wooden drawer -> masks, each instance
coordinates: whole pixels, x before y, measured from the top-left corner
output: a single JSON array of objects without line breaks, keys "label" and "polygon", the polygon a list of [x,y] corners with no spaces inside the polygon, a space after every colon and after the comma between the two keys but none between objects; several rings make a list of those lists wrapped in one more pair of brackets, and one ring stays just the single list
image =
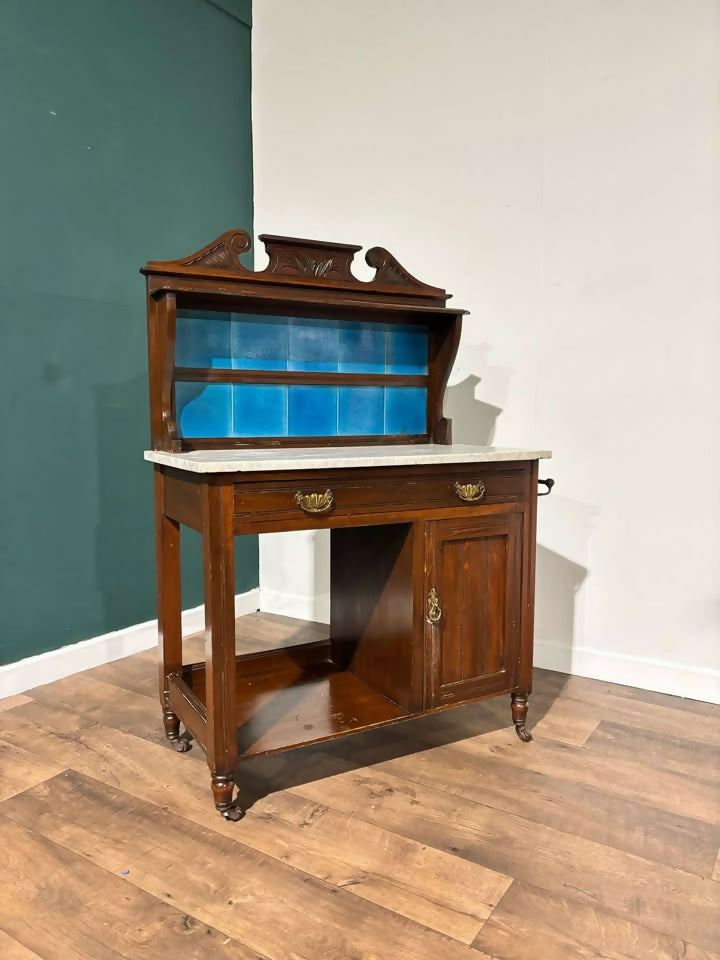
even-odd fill
[{"label": "wooden drawer", "polygon": [[322,475],[308,474],[285,482],[251,481],[234,485],[234,515],[258,515],[285,518],[295,516],[336,516],[345,514],[437,507],[467,506],[521,501],[525,495],[528,473],[521,465],[514,468],[490,469],[483,463],[479,469],[466,466],[428,473],[379,471],[377,478],[370,470],[351,479],[344,470],[342,479],[329,470]]}]

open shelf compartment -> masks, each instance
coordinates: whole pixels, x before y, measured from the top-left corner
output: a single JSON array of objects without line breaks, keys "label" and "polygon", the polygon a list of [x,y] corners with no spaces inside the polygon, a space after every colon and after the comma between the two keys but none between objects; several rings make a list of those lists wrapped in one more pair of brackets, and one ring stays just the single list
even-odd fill
[{"label": "open shelf compartment", "polygon": [[[387,724],[404,718],[410,715],[349,670],[344,670],[331,660],[331,641],[325,640],[239,656],[236,660],[236,704],[238,728],[238,750],[240,758],[286,750],[299,745],[327,740],[362,729]],[[205,664],[193,664],[183,667],[182,679],[198,702],[205,707]]]}]

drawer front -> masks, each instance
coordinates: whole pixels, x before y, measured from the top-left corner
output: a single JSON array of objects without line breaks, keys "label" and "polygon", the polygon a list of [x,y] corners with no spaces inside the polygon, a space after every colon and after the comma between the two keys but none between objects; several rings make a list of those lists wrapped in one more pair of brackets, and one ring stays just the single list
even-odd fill
[{"label": "drawer front", "polygon": [[452,470],[439,474],[420,476],[410,473],[376,479],[365,477],[354,479],[334,477],[331,470],[321,476],[307,476],[288,481],[245,482],[234,487],[234,515],[258,515],[285,518],[295,516],[335,516],[355,513],[438,507],[469,506],[521,501],[525,497],[527,472],[522,468],[499,470],[471,469]]}]

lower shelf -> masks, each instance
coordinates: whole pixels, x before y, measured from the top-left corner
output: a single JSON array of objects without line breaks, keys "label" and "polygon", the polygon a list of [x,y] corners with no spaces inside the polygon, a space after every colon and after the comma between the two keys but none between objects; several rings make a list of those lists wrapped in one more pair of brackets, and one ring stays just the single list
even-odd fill
[{"label": "lower shelf", "polygon": [[[405,711],[381,695],[352,673],[340,669],[330,660],[328,641],[313,643],[238,657],[236,668],[236,702],[238,729],[238,749],[240,758],[280,751],[298,746],[330,739],[359,730],[393,722],[409,716]],[[205,664],[196,664],[183,669],[183,679],[200,701],[205,702]]]}]

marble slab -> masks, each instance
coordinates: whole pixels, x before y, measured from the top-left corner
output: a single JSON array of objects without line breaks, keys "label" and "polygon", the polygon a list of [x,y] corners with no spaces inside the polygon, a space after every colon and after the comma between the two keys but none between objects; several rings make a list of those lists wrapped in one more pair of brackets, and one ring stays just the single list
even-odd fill
[{"label": "marble slab", "polygon": [[307,447],[276,449],[237,449],[203,450],[175,453],[151,450],[145,452],[144,457],[148,461],[195,473],[240,473],[265,471],[352,468],[453,463],[473,463],[549,459],[553,455],[550,451],[519,448],[506,448],[457,444],[443,445],[433,444],[393,445],[338,447]]}]

